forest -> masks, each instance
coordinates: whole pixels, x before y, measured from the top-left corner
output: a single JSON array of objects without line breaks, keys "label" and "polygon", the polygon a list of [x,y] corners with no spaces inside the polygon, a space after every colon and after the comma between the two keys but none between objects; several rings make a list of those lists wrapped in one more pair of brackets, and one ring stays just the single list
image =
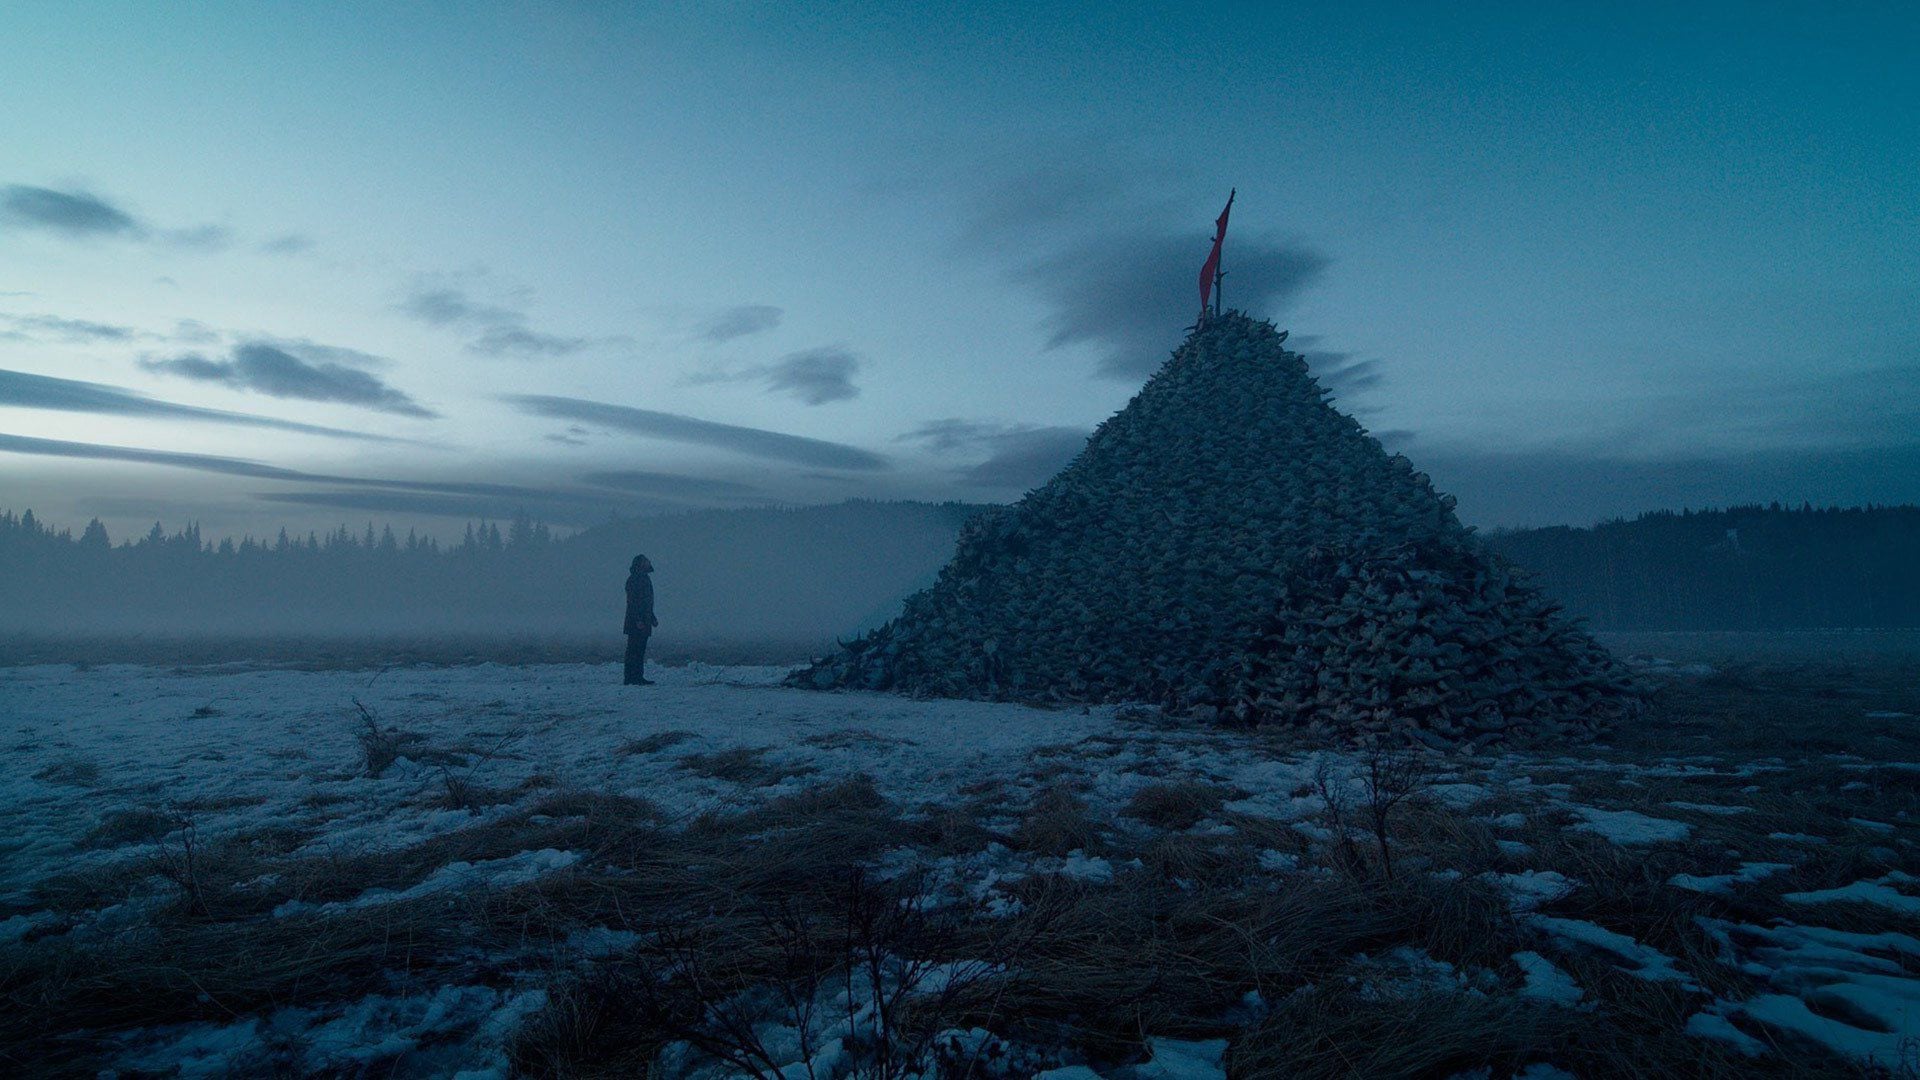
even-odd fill
[{"label": "forest", "polygon": [[[632,554],[644,551],[657,563],[663,642],[736,642],[816,648],[885,620],[904,595],[927,584],[950,555],[961,525],[980,508],[971,504],[853,501],[818,508],[719,510],[612,521],[564,536],[527,516],[469,524],[461,540],[450,544],[370,523],[322,534],[210,540],[193,524],[168,532],[158,522],[142,535],[115,540],[97,520],[75,531],[43,522],[30,511],[0,513],[0,633],[39,636],[147,634],[174,637],[254,635],[317,637],[430,635],[583,637],[618,634],[621,582]],[[1488,545],[1534,574],[1547,592],[1600,630],[1756,630],[1920,627],[1920,507],[1788,508],[1779,505],[1652,513],[1584,528],[1554,527],[1484,533]]]}]

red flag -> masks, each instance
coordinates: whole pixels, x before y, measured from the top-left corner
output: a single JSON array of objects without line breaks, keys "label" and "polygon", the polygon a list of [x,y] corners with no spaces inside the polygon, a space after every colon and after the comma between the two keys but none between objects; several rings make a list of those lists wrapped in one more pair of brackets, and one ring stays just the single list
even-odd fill
[{"label": "red flag", "polygon": [[1211,250],[1200,272],[1199,284],[1202,315],[1206,314],[1221,256],[1222,247],[1233,200],[1237,190],[1231,190],[1228,202],[1216,221],[1216,233]]}]

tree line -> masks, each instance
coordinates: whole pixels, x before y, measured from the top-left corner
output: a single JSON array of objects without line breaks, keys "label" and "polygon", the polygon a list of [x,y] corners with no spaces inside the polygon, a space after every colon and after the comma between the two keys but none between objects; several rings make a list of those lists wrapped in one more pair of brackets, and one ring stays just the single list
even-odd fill
[{"label": "tree line", "polygon": [[[886,619],[906,593],[927,583],[952,554],[959,528],[979,507],[966,504],[853,501],[819,508],[718,510],[614,521],[563,537],[528,515],[469,524],[455,543],[376,526],[214,541],[191,524],[169,533],[159,525],[117,543],[97,519],[78,531],[50,526],[31,512],[0,512],[0,631],[44,634],[91,633],[381,635],[421,633],[587,635],[617,632],[620,583],[632,554],[644,551],[658,564],[664,634],[702,639],[823,645]],[[1920,507],[1790,508],[1778,505],[1654,513],[1583,528],[1558,527],[1497,531],[1484,537],[1490,546],[1533,574],[1548,593],[1600,630],[1767,630],[1840,627],[1920,628]]]}]

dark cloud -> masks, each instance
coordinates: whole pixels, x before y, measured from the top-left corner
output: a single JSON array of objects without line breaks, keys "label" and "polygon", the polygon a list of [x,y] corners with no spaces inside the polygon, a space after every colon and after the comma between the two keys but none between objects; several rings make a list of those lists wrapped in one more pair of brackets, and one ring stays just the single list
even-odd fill
[{"label": "dark cloud", "polygon": [[433,418],[438,416],[371,373],[335,362],[309,363],[282,348],[258,342],[238,345],[227,360],[214,361],[194,353],[167,359],[140,361],[146,370],[207,382],[213,382],[278,398],[343,403],[410,417]]},{"label": "dark cloud", "polygon": [[257,250],[263,254],[287,256],[306,253],[314,248],[314,241],[306,235],[297,233],[288,233],[263,241],[257,245]]},{"label": "dark cloud", "polygon": [[854,398],[860,392],[851,380],[862,364],[857,356],[844,348],[823,347],[789,354],[768,367],[764,375],[771,390],[792,395],[808,405],[817,405]]},{"label": "dark cloud", "polygon": [[401,441],[381,436],[266,417],[190,406],[159,400],[117,387],[0,369],[0,405],[90,414],[154,417],[266,428],[337,438],[381,442]]},{"label": "dark cloud", "polygon": [[143,228],[130,214],[98,197],[81,191],[61,191],[25,185],[8,185],[0,188],[0,219],[21,227],[38,228],[72,237],[137,236],[144,234]]},{"label": "dark cloud", "polygon": [[178,228],[159,228],[137,218],[132,213],[96,195],[78,190],[63,191],[28,185],[0,185],[0,222],[26,228],[35,228],[74,239],[110,237],[147,241],[161,248],[208,252],[224,250],[234,244],[234,234],[224,226],[208,224]]},{"label": "dark cloud", "polygon": [[555,335],[532,330],[522,326],[501,326],[487,329],[467,345],[468,351],[486,356],[504,356],[509,355],[539,357],[565,356],[578,352],[590,343],[584,338]]},{"label": "dark cloud", "polygon": [[24,316],[0,316],[13,326],[17,336],[28,341],[38,337],[49,337],[66,342],[109,342],[130,341],[143,335],[131,327],[43,314]]},{"label": "dark cloud", "polygon": [[296,471],[249,461],[218,456],[154,450],[21,436],[0,433],[0,452],[82,459],[105,460],[158,465],[251,478],[295,481],[311,479],[308,475]]},{"label": "dark cloud", "polygon": [[1026,490],[1045,482],[1072,461],[1085,446],[1090,432],[1070,427],[1042,427],[956,419],[934,420],[900,437],[897,441],[917,443],[936,453],[982,459],[958,470],[961,482],[980,487]]},{"label": "dark cloud", "polygon": [[622,470],[590,473],[580,477],[580,482],[588,485],[652,496],[709,500],[762,499],[763,495],[753,486],[735,481],[644,471]]},{"label": "dark cloud", "polygon": [[711,344],[718,344],[771,330],[779,325],[784,314],[783,309],[768,305],[738,305],[719,312],[704,321],[697,330],[697,337]]},{"label": "dark cloud", "polygon": [[758,429],[705,421],[681,415],[564,397],[528,395],[503,399],[527,414],[556,419],[576,421],[664,440],[713,447],[760,458],[813,467],[857,471],[878,471],[890,467],[883,456],[852,446]]},{"label": "dark cloud", "polygon": [[[1207,251],[1204,236],[1136,228],[1079,240],[1023,269],[1018,275],[1050,309],[1044,320],[1049,349],[1086,344],[1098,352],[1100,375],[1132,381],[1156,371],[1179,340],[1181,327],[1191,326],[1198,310],[1197,270]],[[1317,278],[1328,260],[1304,246],[1263,237],[1230,236],[1224,295],[1231,306],[1262,314],[1281,306]]]},{"label": "dark cloud", "polygon": [[606,493],[563,488],[542,488],[510,484],[355,477],[310,473],[238,458],[0,434],[0,452],[160,466],[259,480],[326,486],[332,490],[270,493],[255,496],[270,501],[385,511],[409,510],[453,516],[505,517],[524,509],[556,523],[584,523],[605,518],[610,511],[671,508],[669,503],[639,506],[630,498],[610,498]]},{"label": "dark cloud", "polygon": [[[1172,205],[1159,192],[1178,185],[1164,171],[1138,168],[1112,147],[1089,145],[1076,148],[1071,163],[1025,168],[984,189],[970,208],[959,239],[963,253],[1002,264],[1010,278],[1041,301],[1048,349],[1086,345],[1097,352],[1099,375],[1132,381],[1157,370],[1198,313],[1197,277],[1206,256],[1217,206]],[[1240,205],[1240,225],[1230,230],[1225,250],[1223,296],[1229,305],[1263,317],[1282,307],[1316,280],[1330,260],[1302,242],[1277,238],[1247,224],[1249,208]]]},{"label": "dark cloud", "polygon": [[820,405],[855,398],[860,392],[852,379],[863,363],[856,353],[838,346],[829,346],[791,353],[772,363],[710,370],[688,378],[685,384],[694,385],[728,382],[760,382],[770,391],[791,396],[809,405]]},{"label": "dark cloud", "polygon": [[463,289],[452,287],[422,287],[415,290],[397,307],[402,313],[430,325],[466,329],[477,334],[466,346],[471,353],[489,356],[555,357],[577,353],[592,343],[586,338],[552,334],[532,329],[523,311],[476,300]]},{"label": "dark cloud", "polygon": [[420,288],[411,293],[398,307],[401,312],[430,325],[447,326],[466,324],[472,325],[517,324],[525,319],[519,311],[475,301],[463,290],[452,288]]}]

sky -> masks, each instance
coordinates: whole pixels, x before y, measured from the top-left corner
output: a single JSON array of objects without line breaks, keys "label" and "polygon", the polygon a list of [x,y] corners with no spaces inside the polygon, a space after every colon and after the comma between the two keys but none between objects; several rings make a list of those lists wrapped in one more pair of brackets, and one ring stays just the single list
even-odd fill
[{"label": "sky", "polygon": [[1195,309],[1194,280],[1227,189],[1238,189],[1225,256],[1227,304],[1276,320],[1345,408],[1458,497],[1463,519],[1484,526],[1579,523],[1655,509],[1763,502],[1846,504],[1920,501],[1920,13],[1906,4],[969,4],[613,3],[182,5],[20,1],[0,12],[0,505],[75,527],[98,515],[114,535],[197,520],[208,537],[379,521],[454,536],[468,519],[524,511],[559,526],[693,507],[897,498],[1010,501],[1057,469],[1179,343]]}]

